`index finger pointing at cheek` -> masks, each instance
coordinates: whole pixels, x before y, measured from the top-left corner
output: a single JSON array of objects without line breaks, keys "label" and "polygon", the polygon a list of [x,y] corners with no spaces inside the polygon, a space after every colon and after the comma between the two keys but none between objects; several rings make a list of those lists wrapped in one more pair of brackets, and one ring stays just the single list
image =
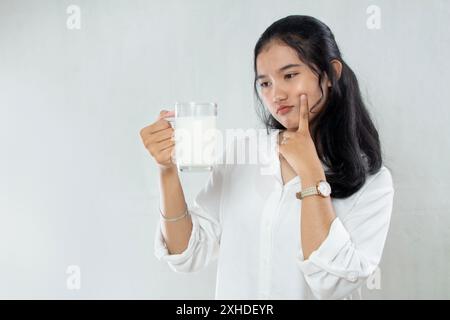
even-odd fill
[{"label": "index finger pointing at cheek", "polygon": [[299,116],[298,131],[305,130],[309,131],[309,109],[308,102],[306,94],[302,94],[300,98],[300,107]]}]

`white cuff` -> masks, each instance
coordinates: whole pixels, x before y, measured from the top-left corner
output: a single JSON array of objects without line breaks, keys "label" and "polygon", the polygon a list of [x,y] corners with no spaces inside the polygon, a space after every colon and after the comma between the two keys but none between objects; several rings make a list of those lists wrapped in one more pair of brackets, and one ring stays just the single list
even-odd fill
[{"label": "white cuff", "polygon": [[[155,241],[155,256],[160,260],[169,262],[169,264],[172,268],[172,264],[182,264],[188,260],[192,256],[194,248],[198,238],[198,231],[199,225],[198,218],[194,215],[190,214],[192,221],[192,230],[188,245],[186,249],[182,253],[174,254],[170,254],[169,252],[162,233],[161,224],[163,220],[161,218],[157,226],[157,229]],[[178,223],[176,222],[170,222],[173,223]]]},{"label": "white cuff", "polygon": [[308,259],[303,261],[303,257],[299,254],[297,262],[304,275],[308,276],[321,271],[325,271],[341,278],[344,278],[352,282],[357,282],[360,273],[356,270],[349,270],[343,266],[337,265],[334,261],[341,251],[350,245],[352,245],[349,233],[348,232],[343,225],[340,219],[336,217],[331,224],[328,236],[319,247],[319,248],[312,252]]}]

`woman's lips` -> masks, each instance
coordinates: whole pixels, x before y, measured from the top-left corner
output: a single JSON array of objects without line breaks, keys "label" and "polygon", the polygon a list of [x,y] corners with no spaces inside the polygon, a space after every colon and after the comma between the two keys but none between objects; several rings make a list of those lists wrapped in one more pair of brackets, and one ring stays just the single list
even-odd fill
[{"label": "woman's lips", "polygon": [[292,106],[287,106],[283,107],[277,110],[277,113],[283,115],[289,112],[292,108]]}]

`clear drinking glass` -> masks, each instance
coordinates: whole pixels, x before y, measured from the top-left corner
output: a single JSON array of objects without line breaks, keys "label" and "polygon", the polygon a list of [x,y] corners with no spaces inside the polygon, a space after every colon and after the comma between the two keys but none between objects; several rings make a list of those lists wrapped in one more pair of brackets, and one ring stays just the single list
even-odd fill
[{"label": "clear drinking glass", "polygon": [[217,145],[217,104],[212,102],[176,102],[175,107],[174,127],[175,131],[174,137],[175,139],[175,159],[177,164],[178,170],[182,172],[203,171],[208,171],[212,170],[216,157]]}]

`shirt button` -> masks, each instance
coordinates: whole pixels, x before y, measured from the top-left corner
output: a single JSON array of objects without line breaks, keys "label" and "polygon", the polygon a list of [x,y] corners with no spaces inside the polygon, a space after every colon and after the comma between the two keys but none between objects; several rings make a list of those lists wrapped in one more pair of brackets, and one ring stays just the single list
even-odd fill
[{"label": "shirt button", "polygon": [[356,272],[349,272],[349,274],[347,276],[347,280],[352,282],[356,282],[358,277],[358,273]]}]

